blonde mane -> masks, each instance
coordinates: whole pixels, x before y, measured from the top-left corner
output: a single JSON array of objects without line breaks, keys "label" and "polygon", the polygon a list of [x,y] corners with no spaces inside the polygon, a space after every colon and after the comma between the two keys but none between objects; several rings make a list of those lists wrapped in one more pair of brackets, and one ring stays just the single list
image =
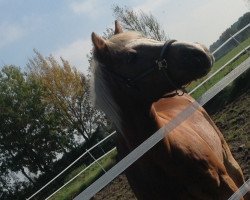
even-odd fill
[{"label": "blonde mane", "polygon": [[94,104],[98,108],[102,110],[110,119],[115,125],[117,129],[121,132],[120,113],[120,109],[116,102],[114,100],[112,96],[109,88],[108,88],[106,80],[103,77],[103,73],[101,69],[102,67],[106,67],[102,65],[102,64],[95,60],[94,59],[91,63],[92,72],[91,83],[91,94],[92,100]]}]

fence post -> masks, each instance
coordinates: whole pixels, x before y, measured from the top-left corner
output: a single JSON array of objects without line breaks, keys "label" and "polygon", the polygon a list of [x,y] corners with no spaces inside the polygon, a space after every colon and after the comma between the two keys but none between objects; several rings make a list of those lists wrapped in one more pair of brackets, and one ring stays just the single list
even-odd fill
[{"label": "fence post", "polygon": [[[229,38],[232,38],[235,42],[236,40],[236,42],[239,46],[240,42],[235,38],[235,36],[230,34],[231,37]],[[249,56],[250,54],[249,49],[248,51],[245,47],[244,49],[245,51]]]},{"label": "fence post", "polygon": [[103,167],[98,161],[98,160],[95,159],[95,158],[87,148],[86,151],[91,157],[94,161],[94,163],[95,161],[104,172],[105,174],[106,172],[106,171]]}]

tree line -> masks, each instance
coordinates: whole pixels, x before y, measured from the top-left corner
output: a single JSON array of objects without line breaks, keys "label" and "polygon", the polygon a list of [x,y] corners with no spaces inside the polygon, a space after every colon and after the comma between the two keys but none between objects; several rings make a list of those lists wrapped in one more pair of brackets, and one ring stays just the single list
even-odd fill
[{"label": "tree line", "polygon": [[[0,72],[0,153],[0,173],[1,181],[0,186],[2,191],[13,194],[17,191],[22,190],[25,185],[34,185],[38,177],[42,174],[50,173],[53,166],[59,157],[68,153],[80,145],[84,144],[91,145],[91,141],[93,133],[103,128],[107,127],[107,121],[103,113],[95,109],[91,104],[89,93],[89,80],[66,61],[61,58],[61,64],[51,56],[47,58],[35,51],[35,57],[28,62],[28,69],[25,73],[18,67],[11,65],[3,67]],[[19,177],[23,177],[21,181]]]},{"label": "tree line", "polygon": [[[221,34],[218,40],[213,43],[210,47],[210,50],[211,52],[215,50],[227,40],[240,30],[250,23],[250,12],[247,12],[242,16],[233,24]],[[228,42],[225,46],[214,55],[217,60],[226,54],[238,45],[237,41],[240,42],[242,42],[250,37],[250,27],[247,28],[238,35],[236,36],[235,37],[236,40],[232,40]]]}]

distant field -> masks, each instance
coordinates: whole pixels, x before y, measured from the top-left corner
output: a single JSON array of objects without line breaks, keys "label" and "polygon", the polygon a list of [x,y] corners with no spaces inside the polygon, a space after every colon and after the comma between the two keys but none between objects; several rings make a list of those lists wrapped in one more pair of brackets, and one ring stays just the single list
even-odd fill
[{"label": "distant field", "polygon": [[[245,48],[249,46],[250,44],[250,38],[247,39],[241,43],[236,47],[229,52],[224,56],[217,61],[215,63],[211,72],[213,72],[219,68],[219,67],[223,66],[226,62],[232,58]],[[223,47],[222,48],[223,50]]]},{"label": "distant field", "polygon": [[193,93],[192,92],[192,96],[196,99],[199,97],[214,85],[219,81],[226,75],[230,72],[241,63],[247,59],[248,57],[249,59],[249,55],[245,54],[244,54],[237,59],[231,63],[226,67],[218,73],[215,75],[209,80],[205,83]]},{"label": "distant field", "polygon": [[[210,88],[215,84],[222,78],[231,71],[242,62],[248,58],[250,54],[242,54],[242,55],[228,65],[221,71],[207,82],[193,93],[192,96],[195,98],[197,98],[201,96],[206,90]],[[221,67],[225,64],[231,59],[244,49],[250,45],[250,38],[248,38],[248,39],[244,41],[239,45],[224,56],[214,63],[214,64],[209,74],[201,79],[195,82],[194,82],[187,87],[187,91],[191,91],[194,88],[204,80]]]},{"label": "distant field", "polygon": [[[72,199],[103,174],[103,173],[98,164],[95,164],[92,166],[82,174],[76,178],[76,179],[66,186],[52,197],[51,196],[50,200],[67,200]],[[230,63],[226,68],[216,75],[210,80],[197,90],[195,92],[193,95],[194,98],[201,96],[205,91],[211,87],[216,83],[228,73],[245,60],[250,56],[247,54],[242,54],[239,58]],[[246,47],[250,45],[250,38],[243,42],[238,46],[223,57],[217,61],[215,63],[211,71],[208,76],[222,66]],[[116,158],[117,152],[113,151],[107,156],[100,160],[101,165],[107,170],[116,164]],[[65,183],[85,168],[87,166],[82,166],[75,170],[70,173],[65,180]],[[202,80],[200,80],[190,85],[187,89],[189,91],[199,84]],[[204,80],[206,77],[202,78]]]}]

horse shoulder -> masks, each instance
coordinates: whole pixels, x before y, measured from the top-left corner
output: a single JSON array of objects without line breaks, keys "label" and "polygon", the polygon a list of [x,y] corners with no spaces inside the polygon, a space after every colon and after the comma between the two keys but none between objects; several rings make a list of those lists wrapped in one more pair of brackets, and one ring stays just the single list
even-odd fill
[{"label": "horse shoulder", "polygon": [[[176,173],[186,182],[189,191],[199,197],[201,193],[204,195],[209,195],[215,191],[222,196],[228,196],[238,189],[235,183],[230,177],[224,165],[223,160],[222,152],[226,143],[223,139],[223,136],[218,133],[218,130],[206,113],[201,107],[196,112],[167,135],[163,140],[168,153],[172,159]],[[156,122],[160,128],[165,125],[191,103],[193,99],[185,98],[182,100],[178,99],[177,103],[169,101],[161,101],[155,104],[153,110]],[[200,187],[200,191],[196,189]]]},{"label": "horse shoulder", "polygon": [[[205,117],[203,112],[205,112],[202,107],[200,107],[186,119],[182,119],[184,120],[175,129],[179,132],[183,133],[185,138],[185,133],[187,130],[191,131],[191,138],[199,138],[206,142],[207,146],[213,150],[220,160],[223,160],[222,147],[222,141],[215,128],[207,118]],[[192,104],[194,100],[188,96],[183,98],[181,97],[177,97],[174,99],[164,99],[154,104],[154,108],[153,113],[154,111],[155,120],[159,128],[160,128],[166,125],[171,121],[175,119],[178,115],[180,116],[183,111]]]},{"label": "horse shoulder", "polygon": [[195,196],[206,196],[209,198],[213,198],[217,196],[225,196],[221,199],[227,199],[238,189],[235,183],[229,175],[223,163],[213,151],[209,146],[207,142],[198,135],[191,130],[179,131],[181,130],[176,129],[169,136],[164,139],[169,141],[172,161],[174,163],[176,172],[182,180],[186,185],[189,192]]}]

